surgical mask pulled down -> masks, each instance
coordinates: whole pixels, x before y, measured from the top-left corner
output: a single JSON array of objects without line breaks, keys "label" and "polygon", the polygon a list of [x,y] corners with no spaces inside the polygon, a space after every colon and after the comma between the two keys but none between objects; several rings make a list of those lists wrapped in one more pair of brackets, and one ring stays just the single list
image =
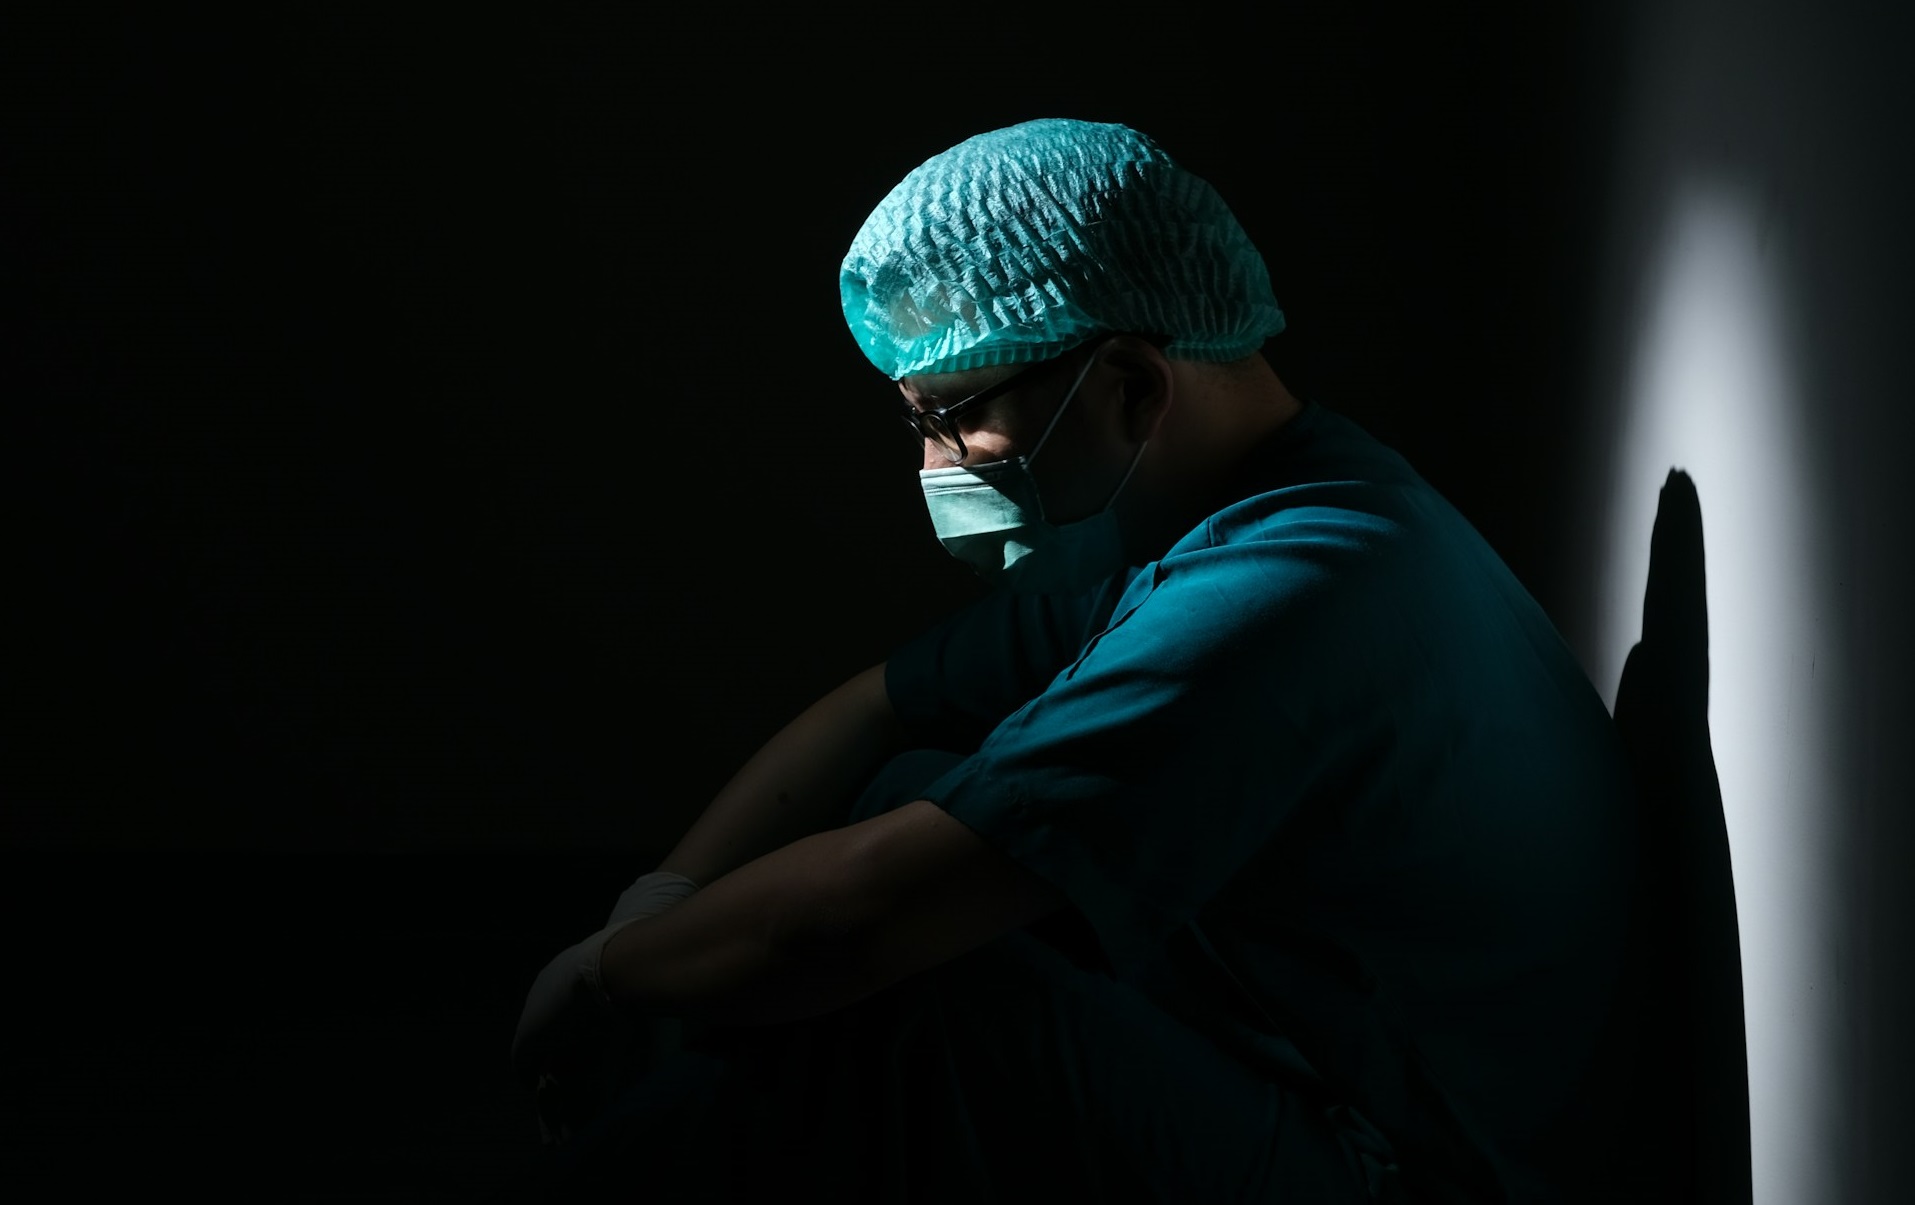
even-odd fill
[{"label": "surgical mask pulled down", "polygon": [[1125,566],[1125,550],[1113,505],[1134,472],[1149,441],[1141,443],[1124,476],[1098,513],[1078,521],[1056,525],[1046,520],[1031,468],[1095,361],[1095,355],[1087,360],[1029,455],[969,467],[958,466],[920,471],[920,480],[935,532],[945,549],[985,577],[1017,592],[1040,593],[1088,588]]}]

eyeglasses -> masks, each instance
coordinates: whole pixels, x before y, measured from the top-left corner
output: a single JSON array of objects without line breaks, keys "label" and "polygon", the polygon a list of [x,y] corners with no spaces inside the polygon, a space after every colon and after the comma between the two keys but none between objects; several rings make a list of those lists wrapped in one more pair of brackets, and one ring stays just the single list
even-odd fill
[{"label": "eyeglasses", "polygon": [[947,406],[920,410],[901,399],[904,422],[920,445],[927,440],[933,442],[953,464],[961,463],[968,453],[955,420],[958,415],[1006,393],[1035,376],[1075,358],[1070,353],[1032,364],[997,383]]}]

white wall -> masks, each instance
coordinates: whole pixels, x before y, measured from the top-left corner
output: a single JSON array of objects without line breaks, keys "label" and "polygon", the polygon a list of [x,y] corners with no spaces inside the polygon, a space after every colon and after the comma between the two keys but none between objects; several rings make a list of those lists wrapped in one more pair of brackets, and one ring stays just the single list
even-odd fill
[{"label": "white wall", "polygon": [[1711,627],[1711,725],[1737,886],[1749,1048],[1755,1199],[1765,1204],[1896,1199],[1884,1176],[1892,1118],[1907,1120],[1909,1095],[1892,1066],[1909,1048],[1891,1019],[1907,996],[1906,890],[1895,881],[1915,790],[1897,741],[1871,737],[1907,714],[1909,563],[1915,552],[1908,484],[1910,296],[1911,88],[1897,75],[1910,41],[1862,4],[1661,0],[1636,4],[1629,29],[1590,65],[1592,86],[1615,99],[1599,303],[1589,346],[1581,520],[1588,550],[1583,612],[1565,625],[1595,681],[1612,699],[1624,655],[1640,632],[1642,592],[1657,491],[1671,466],[1689,471],[1702,498]]}]

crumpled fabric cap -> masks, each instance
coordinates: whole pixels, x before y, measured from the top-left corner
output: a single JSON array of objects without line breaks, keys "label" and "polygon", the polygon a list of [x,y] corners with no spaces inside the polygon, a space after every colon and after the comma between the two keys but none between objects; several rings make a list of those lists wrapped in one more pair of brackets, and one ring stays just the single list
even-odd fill
[{"label": "crumpled fabric cap", "polygon": [[842,312],[868,359],[892,378],[1048,359],[1103,331],[1122,330],[1170,337],[1165,353],[1183,359],[1232,360],[1248,355],[1285,327],[1261,256],[1214,188],[1174,163],[1149,137],[1124,125],[1043,118],[975,136],[925,162],[906,176],[868,217],[843,261],[840,280]]}]

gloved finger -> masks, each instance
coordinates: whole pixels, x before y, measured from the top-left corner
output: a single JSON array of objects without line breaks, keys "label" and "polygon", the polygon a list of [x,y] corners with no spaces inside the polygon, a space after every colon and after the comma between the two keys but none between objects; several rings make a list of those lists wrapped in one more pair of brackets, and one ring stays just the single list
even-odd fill
[{"label": "gloved finger", "polygon": [[556,1081],[549,1075],[541,1075],[538,1079],[534,1093],[534,1108],[542,1143],[548,1146],[557,1145],[562,1139],[563,1130],[562,1117],[563,1110],[559,1102],[560,1090]]},{"label": "gloved finger", "polygon": [[570,1141],[590,1125],[602,1109],[603,1086],[598,1075],[590,1073],[574,1075],[552,1075],[542,1078],[536,1099],[542,1137],[548,1145],[560,1145]]},{"label": "gloved finger", "polygon": [[567,1074],[549,1074],[542,1077],[535,1095],[535,1103],[542,1139],[549,1145],[560,1145],[570,1141],[591,1126],[609,1103],[611,1082],[603,1069],[591,1068]]}]

